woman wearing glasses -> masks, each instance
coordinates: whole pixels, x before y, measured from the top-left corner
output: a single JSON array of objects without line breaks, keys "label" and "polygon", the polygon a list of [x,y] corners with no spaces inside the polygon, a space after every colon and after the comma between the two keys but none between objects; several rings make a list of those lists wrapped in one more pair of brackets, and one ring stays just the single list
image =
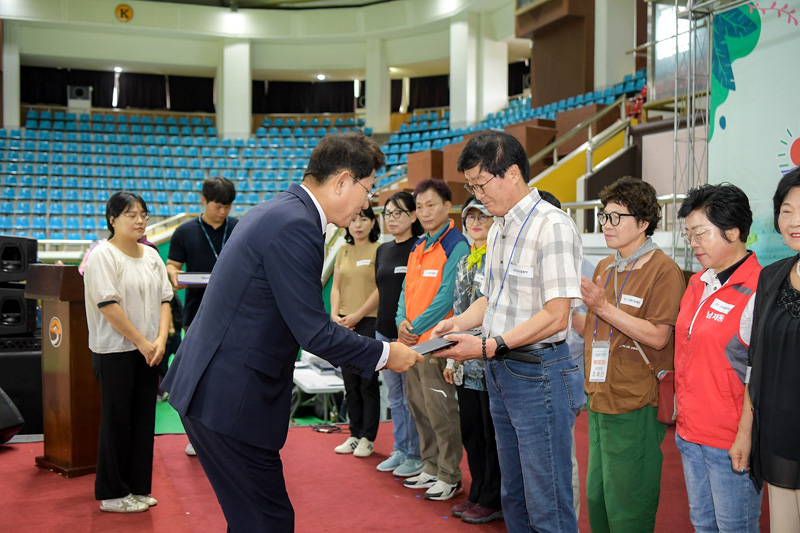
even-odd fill
[{"label": "woman wearing glasses", "polygon": [[[397,340],[398,334],[395,318],[397,312],[398,302],[406,272],[409,254],[419,236],[423,234],[424,230],[416,215],[416,207],[412,194],[400,191],[394,194],[385,202],[383,215],[385,227],[394,239],[379,246],[375,261],[375,276],[379,294],[375,337],[379,340],[388,342]],[[419,438],[414,420],[409,407],[406,395],[406,373],[397,373],[387,369],[382,371],[384,381],[388,389],[388,399],[392,415],[394,444],[392,454],[377,466],[378,471],[389,472],[398,477],[410,477],[419,474],[423,468],[420,456]]]},{"label": "woman wearing glasses", "polygon": [[164,355],[171,315],[169,303],[173,296],[164,262],[155,250],[138,242],[144,233],[149,215],[144,200],[136,194],[118,191],[107,202],[105,218],[110,235],[109,240],[98,244],[87,260],[84,277],[87,321],[93,368],[100,385],[102,409],[95,490],[102,511],[128,513],[145,511],[158,502],[149,495],[151,488],[155,410],[159,363]]},{"label": "woman wearing glasses", "polygon": [[[749,428],[753,412],[742,413],[748,355],[757,282],[761,268],[754,254],[745,247],[753,218],[748,199],[742,190],[731,184],[704,185],[689,191],[677,214],[685,223],[684,239],[704,269],[691,278],[682,300],[676,325],[675,366],[675,388],[677,404],[676,445],[681,454],[690,509],[690,518],[696,531],[727,531],[758,532],[761,496],[743,469],[733,471],[728,453],[737,440],[745,440],[749,447]],[[739,432],[740,419],[748,429]]]},{"label": "woman wearing glasses", "polygon": [[660,210],[654,188],[640,179],[624,176],[600,192],[603,209],[597,217],[607,244],[616,253],[600,261],[594,272],[594,280],[582,278],[581,289],[588,311],[585,321],[586,390],[590,400],[589,419],[589,455],[586,485],[588,514],[592,531],[601,532],[653,531],[658,506],[663,455],[660,446],[666,432],[666,426],[657,420],[657,371],[673,369],[673,330],[684,285],[683,275],[676,263],[661,251],[651,238],[660,219]]},{"label": "woman wearing glasses", "polygon": [[751,477],[760,490],[766,480],[768,488],[771,532],[800,532],[800,418],[797,414],[797,407],[800,403],[800,362],[798,347],[800,343],[800,232],[800,168],[796,168],[785,175],[779,182],[773,198],[774,228],[781,234],[791,256],[767,266],[762,271],[758,281],[748,362],[752,370],[744,399],[743,416],[736,439],[730,453],[734,470],[751,469]]},{"label": "woman wearing glasses", "polygon": [[[501,476],[494,427],[489,409],[489,396],[485,385],[484,362],[481,358],[465,361],[457,367],[454,360],[448,358],[444,376],[447,382],[457,386],[462,441],[465,448],[472,481],[467,500],[454,506],[452,510],[453,515],[469,523],[486,523],[503,518],[500,498]],[[457,267],[453,312],[458,315],[466,311],[472,303],[481,296],[479,288],[484,279],[486,245],[493,218],[484,205],[471,195],[465,200],[462,212],[465,234],[474,240],[469,253],[459,261]]]},{"label": "woman wearing glasses", "polygon": [[[348,328],[363,336],[374,337],[378,299],[378,291],[375,279],[375,257],[379,245],[380,227],[371,207],[361,210],[346,229],[345,238],[346,244],[341,247],[336,258],[330,300],[332,321]],[[380,414],[380,396],[377,370],[368,379],[347,369],[341,368],[348,410],[350,435],[345,442],[334,448],[335,453],[353,455],[362,459],[372,454],[374,441],[377,436]]]}]

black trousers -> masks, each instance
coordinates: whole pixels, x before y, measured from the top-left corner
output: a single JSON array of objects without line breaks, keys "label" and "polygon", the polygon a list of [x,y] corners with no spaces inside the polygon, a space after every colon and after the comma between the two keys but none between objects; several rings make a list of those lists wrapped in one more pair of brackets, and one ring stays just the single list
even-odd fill
[{"label": "black trousers", "polygon": [[[349,427],[351,436],[358,438],[366,438],[372,442],[376,439],[379,425],[380,413],[380,394],[378,376],[378,372],[373,372],[370,378],[365,378],[358,374],[349,371],[343,368],[341,371],[345,389],[345,395],[350,423]],[[353,330],[363,336],[374,338],[376,318],[372,317],[366,317],[359,322]]]},{"label": "black trousers", "polygon": [[158,368],[148,366],[144,357],[137,349],[129,352],[102,354],[92,354],[92,366],[101,389],[101,418],[95,487],[95,497],[99,500],[118,498],[131,494],[144,495],[151,493],[156,398],[158,374]]},{"label": "black trousers", "polygon": [[470,389],[460,386],[457,387],[462,439],[465,448],[472,481],[468,498],[469,501],[478,503],[485,507],[495,509],[501,509],[500,491],[501,487],[501,476],[494,429],[489,408],[489,392]]},{"label": "black trousers", "polygon": [[209,429],[192,416],[186,416],[181,419],[199,460],[214,490],[227,522],[229,532],[252,532],[291,533],[294,529],[294,512],[286,490],[279,451],[274,451],[249,445]]}]

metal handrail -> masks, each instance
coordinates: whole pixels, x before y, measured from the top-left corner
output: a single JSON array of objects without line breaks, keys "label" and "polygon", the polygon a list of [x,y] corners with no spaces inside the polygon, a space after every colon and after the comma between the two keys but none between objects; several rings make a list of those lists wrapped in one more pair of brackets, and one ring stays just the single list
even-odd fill
[{"label": "metal handrail", "polygon": [[[594,211],[593,224],[593,233],[599,233],[597,221],[597,215],[602,207],[602,202],[598,199],[594,200],[573,202],[563,202],[562,207],[569,216],[573,217],[573,211],[592,209]],[[656,197],[660,206],[671,204],[675,205],[682,201],[686,198],[686,194],[669,194]],[[662,217],[662,230],[667,230],[668,217]]]},{"label": "metal handrail", "polygon": [[625,132],[623,147],[627,149],[629,142],[629,133],[632,122],[630,118],[626,118],[623,122],[616,123],[599,134],[594,138],[590,138],[587,143],[586,154],[586,174],[593,172],[594,168],[593,152],[597,148],[609,141],[621,132]]},{"label": "metal handrail", "polygon": [[376,192],[380,192],[385,190],[389,190],[390,187],[394,185],[403,178],[403,173],[407,168],[407,164],[403,164],[395,167],[390,171],[380,177],[381,180],[384,180],[388,177],[392,177],[391,181],[385,183],[376,189]]},{"label": "metal handrail", "polygon": [[551,153],[553,154],[553,161],[555,165],[558,161],[557,149],[571,139],[576,136],[584,129],[589,128],[588,137],[591,141],[593,134],[592,125],[597,121],[613,111],[618,107],[622,108],[620,118],[624,119],[626,117],[624,104],[628,98],[621,96],[611,104],[575,126],[562,136],[529,158],[530,165],[532,165],[538,162]]}]

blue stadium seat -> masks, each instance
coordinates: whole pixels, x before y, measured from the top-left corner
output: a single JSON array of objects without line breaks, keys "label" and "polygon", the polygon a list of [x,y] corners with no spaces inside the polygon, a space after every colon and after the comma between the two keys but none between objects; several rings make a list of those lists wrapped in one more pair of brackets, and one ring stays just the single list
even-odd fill
[{"label": "blue stadium seat", "polygon": [[59,231],[64,229],[64,222],[62,217],[58,216],[54,217],[52,211],[49,220],[49,229],[54,230],[59,230]]}]

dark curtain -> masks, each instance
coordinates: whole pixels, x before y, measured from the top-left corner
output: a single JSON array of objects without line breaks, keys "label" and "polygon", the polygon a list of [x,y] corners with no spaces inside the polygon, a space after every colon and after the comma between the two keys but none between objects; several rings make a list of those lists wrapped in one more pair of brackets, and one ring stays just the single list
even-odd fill
[{"label": "dark curtain", "polygon": [[79,70],[68,70],[68,85],[93,86],[91,103],[92,107],[107,108],[111,108],[112,104],[114,84],[114,73],[110,72]]},{"label": "dark curtain", "polygon": [[251,90],[252,98],[252,114],[262,114],[266,113],[266,81],[253,80]]},{"label": "dark curtain", "polygon": [[391,80],[391,112],[399,112],[402,102],[402,79]]},{"label": "dark curtain", "polygon": [[267,83],[267,92],[265,100],[265,113],[354,113],[353,83],[349,81],[341,82],[292,82],[272,81]]},{"label": "dark curtain", "polygon": [[214,96],[214,78],[189,77],[169,75],[169,82],[170,108],[173,111],[186,112],[204,112],[211,113],[215,112],[214,104],[213,100]]},{"label": "dark curtain", "polygon": [[67,106],[67,87],[68,71],[63,69],[22,66],[20,74],[20,95],[22,104],[43,104]]},{"label": "dark curtain", "polygon": [[119,89],[118,108],[155,109],[166,109],[166,78],[162,75],[127,73],[121,73],[119,79]]},{"label": "dark curtain", "polygon": [[508,96],[513,96],[521,94],[526,87],[524,82],[526,77],[530,74],[530,67],[523,61],[509,64],[508,69]]},{"label": "dark curtain", "polygon": [[427,108],[449,106],[449,75],[441,75],[439,76],[434,76],[410,79],[409,112],[419,108]]}]

